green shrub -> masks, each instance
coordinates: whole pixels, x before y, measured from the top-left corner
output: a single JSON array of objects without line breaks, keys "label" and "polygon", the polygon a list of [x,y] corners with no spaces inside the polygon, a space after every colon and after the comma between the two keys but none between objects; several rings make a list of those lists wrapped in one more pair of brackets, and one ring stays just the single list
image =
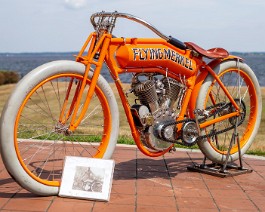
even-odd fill
[{"label": "green shrub", "polygon": [[6,84],[17,83],[19,81],[20,77],[18,73],[14,71],[2,71],[4,70],[0,71],[0,85]]},{"label": "green shrub", "polygon": [[3,85],[5,82],[5,77],[4,73],[0,72],[0,85]]}]

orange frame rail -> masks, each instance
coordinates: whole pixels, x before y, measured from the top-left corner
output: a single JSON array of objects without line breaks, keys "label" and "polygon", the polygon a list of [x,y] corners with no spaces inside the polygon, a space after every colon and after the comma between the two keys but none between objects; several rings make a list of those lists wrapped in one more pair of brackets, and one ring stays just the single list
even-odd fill
[{"label": "orange frame rail", "polygon": [[[97,35],[95,32],[90,35],[75,60],[86,65],[86,69],[84,73],[84,77],[81,85],[78,89],[78,96],[73,101],[72,105],[75,109],[71,108],[66,117],[67,119],[72,112],[73,114],[70,126],[71,131],[75,130],[80,123],[89,105],[90,100],[92,96],[104,61],[105,61],[110,71],[110,73],[115,82],[128,122],[130,126],[132,135],[138,148],[145,154],[152,157],[160,156],[171,149],[171,146],[163,151],[151,153],[145,149],[141,141],[139,133],[135,126],[128,101],[124,91],[122,83],[119,78],[119,74],[130,72],[138,73],[142,72],[141,67],[135,67],[131,69],[124,69],[120,68],[116,61],[115,54],[117,50],[121,45],[129,44],[161,44],[166,45],[172,49],[183,53],[184,50],[180,50],[170,44],[162,39],[152,39],[148,38],[144,39],[124,38],[112,38],[110,33],[104,33],[97,42]],[[187,111],[193,112],[190,102],[196,102],[197,95],[199,88],[203,81],[209,73],[211,74],[223,90],[237,111],[224,115],[215,119],[207,121],[199,125],[201,129],[214,124],[220,121],[239,115],[239,107],[230,94],[217,75],[210,66],[207,66],[204,61],[196,58],[197,67],[192,76],[187,76],[186,82],[187,88],[186,94],[184,97],[183,102],[177,121],[183,120],[185,116],[193,116],[193,114],[187,114]],[[77,113],[86,82],[89,70],[90,72],[91,65],[95,66],[91,83],[87,94],[85,103],[79,116],[77,118]],[[144,70],[147,72],[157,72],[175,79],[178,79],[179,76],[158,67],[148,67]],[[62,117],[66,112],[62,110],[60,119],[63,121]],[[186,50],[186,55],[190,57],[190,50]],[[178,124],[176,128],[181,129],[182,124]],[[87,55],[84,54],[89,44]],[[97,62],[95,59],[98,54],[99,56]],[[198,76],[199,72],[201,76]]]}]

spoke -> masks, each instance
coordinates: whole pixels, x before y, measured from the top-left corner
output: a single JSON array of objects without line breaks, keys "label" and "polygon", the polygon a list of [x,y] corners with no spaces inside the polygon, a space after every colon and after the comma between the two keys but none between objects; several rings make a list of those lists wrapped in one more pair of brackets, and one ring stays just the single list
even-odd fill
[{"label": "spoke", "polygon": [[[84,117],[76,130],[72,132],[68,131],[69,120],[63,123],[59,123],[60,116],[67,118],[71,118],[71,111],[75,105],[76,90],[79,83],[83,76],[70,77],[69,75],[65,77],[61,74],[56,77],[42,84],[42,86],[35,88],[23,105],[20,116],[18,120],[17,142],[18,150],[21,160],[25,167],[38,178],[50,181],[60,181],[63,167],[63,163],[65,156],[69,156],[92,157],[99,153],[106,150],[103,144],[105,136],[103,132],[107,132],[108,124],[105,120],[105,114],[102,105],[106,104],[106,100],[101,91],[97,93],[97,89],[91,99],[90,108],[86,111],[82,111],[87,97],[83,96],[78,107],[78,114],[84,112]],[[68,86],[70,79],[74,80],[72,88]],[[64,104],[66,95],[69,101]],[[87,86],[90,86],[88,81]]]},{"label": "spoke", "polygon": [[[59,104],[59,108],[60,110],[58,111],[61,111],[62,105],[61,107],[60,95],[60,91],[58,83],[58,78],[56,81],[56,85],[57,89],[56,89],[55,90],[54,84],[51,80],[50,83],[53,88],[54,93],[57,99]],[[57,92],[55,91],[57,90]]]},{"label": "spoke", "polygon": [[[247,94],[248,94],[249,90],[249,86],[248,86],[244,94],[243,95],[242,100],[244,100],[245,99]],[[240,99],[241,99],[241,98],[240,97]]]},{"label": "spoke", "polygon": [[[22,154],[31,149],[31,148],[38,147],[39,145],[39,143],[41,143],[40,147],[41,147],[45,144],[47,140],[38,140],[38,142],[32,143],[26,150],[26,147],[24,152],[21,152]],[[18,143],[22,144],[26,142],[30,142],[27,140],[25,141],[21,141]],[[34,142],[34,138],[35,137],[28,139],[31,140]],[[37,137],[36,135],[36,138],[40,136],[42,135],[38,135]],[[47,133],[42,134],[45,135],[47,135]],[[50,146],[54,144],[52,143],[51,143]],[[55,141],[53,140],[48,140],[51,141]]]},{"label": "spoke", "polygon": [[[39,178],[42,174],[45,166],[48,160],[51,156],[55,154],[56,150],[55,150],[51,152],[46,159],[42,164],[40,168],[39,166],[37,169],[41,169],[41,171],[38,175]],[[37,175],[37,172],[35,168],[36,173]],[[60,147],[56,148],[59,149],[59,148]],[[53,169],[52,171],[54,171]]]},{"label": "spoke", "polygon": [[[47,111],[42,108],[38,103],[34,103],[36,102],[31,98],[29,100],[33,102],[33,104],[37,106],[40,110],[44,112],[45,113],[41,113],[43,115],[47,117],[51,117],[50,116],[49,112],[48,114]],[[41,111],[34,109],[36,110],[32,109],[32,107],[30,104],[29,106],[27,105],[24,107],[27,108],[35,112],[40,113],[40,112]],[[41,102],[43,102],[42,99]],[[38,94],[37,91],[36,93]]]},{"label": "spoke", "polygon": [[[26,108],[32,112],[36,112],[38,115],[42,115],[42,116],[50,118],[50,115],[47,113],[45,112],[47,111],[41,110],[45,113],[42,113],[38,110],[34,109],[30,106],[25,106],[25,108]],[[25,118],[30,120],[31,119],[24,117],[26,116],[22,116]],[[38,104],[37,106],[40,108],[40,107]],[[53,121],[55,121],[54,119]]]},{"label": "spoke", "polygon": [[[249,125],[251,119],[249,114],[256,110],[255,103],[252,103],[253,95],[251,92],[253,85],[249,83],[245,80],[248,76],[244,71],[236,68],[226,71],[222,72],[219,77],[222,82],[229,92],[233,99],[238,99],[237,102],[241,108],[240,111],[245,114],[245,121],[235,128],[239,134],[240,142],[246,142],[247,137],[247,132],[250,130]],[[208,140],[216,150],[222,152],[222,154],[226,154],[228,150],[231,141],[234,128],[230,129],[233,125],[235,118],[229,118],[214,124],[210,126],[205,129],[205,134],[211,135],[211,132],[220,132],[224,130],[229,129],[229,130],[223,132],[212,136],[208,138]],[[231,104],[226,95],[218,83],[215,81],[209,88],[207,100],[206,105],[215,105],[221,103]],[[231,106],[231,109],[224,110],[223,113],[221,111],[216,117],[212,117],[212,119],[232,112],[233,106]],[[232,147],[233,155],[237,150],[237,142],[232,143]],[[246,110],[243,107],[242,103],[244,103]],[[241,103],[241,101],[245,102]]]},{"label": "spoke", "polygon": [[53,116],[50,106],[47,99],[46,93],[42,85],[41,87],[42,91],[44,95],[45,100],[44,105],[46,102],[46,106],[48,109],[49,113],[54,121],[55,120],[56,120]]},{"label": "spoke", "polygon": [[[40,146],[39,145],[35,145],[38,149],[34,154],[27,158],[22,159],[25,161],[28,161],[27,163],[28,166],[29,164],[35,156],[45,149],[49,148],[48,147],[53,145],[54,144],[50,144],[49,146],[43,148],[43,146],[45,143],[46,142],[42,142]],[[31,148],[30,147],[27,151],[32,148],[32,145]],[[30,158],[29,162],[28,160]]]},{"label": "spoke", "polygon": [[83,119],[81,122],[81,124],[84,124],[88,122],[85,122],[87,119],[94,115],[98,114],[99,112],[100,111],[96,112],[95,112],[100,106],[99,105],[97,106],[85,117]]},{"label": "spoke", "polygon": [[[48,127],[48,125],[40,124],[40,123],[28,118],[24,118],[31,121],[33,121],[31,122],[36,124],[33,126],[39,126],[40,129],[46,128],[45,129],[49,128]],[[28,127],[28,130],[32,130],[32,128],[29,128],[30,125],[33,125],[31,124],[27,124],[28,125],[25,124],[22,125],[21,123],[19,126],[23,126],[27,127],[25,126],[29,125]],[[19,134],[21,131],[18,131]],[[23,117],[22,114],[21,117]],[[43,128],[41,128],[42,126]]]}]

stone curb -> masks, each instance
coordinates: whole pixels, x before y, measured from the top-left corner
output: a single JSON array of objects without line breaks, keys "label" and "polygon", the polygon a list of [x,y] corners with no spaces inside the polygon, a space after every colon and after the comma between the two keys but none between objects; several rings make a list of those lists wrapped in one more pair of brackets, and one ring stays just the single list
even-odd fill
[{"label": "stone curb", "polygon": [[[252,155],[244,154],[243,158],[248,158],[252,159],[265,160],[265,157],[264,156],[260,156]],[[198,149],[190,149],[180,148],[176,148],[177,151],[186,152],[195,152],[200,153],[202,152]],[[135,145],[119,144],[117,144],[117,146],[122,147],[133,148],[137,148],[137,146]]]}]

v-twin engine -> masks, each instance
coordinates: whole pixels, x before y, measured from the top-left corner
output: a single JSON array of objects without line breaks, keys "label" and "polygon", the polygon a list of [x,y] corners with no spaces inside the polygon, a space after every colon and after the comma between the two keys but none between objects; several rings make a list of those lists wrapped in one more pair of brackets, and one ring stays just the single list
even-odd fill
[{"label": "v-twin engine", "polygon": [[[172,143],[167,142],[162,138],[171,139],[175,139],[176,135],[175,136],[176,131],[175,126],[164,127],[166,123],[171,122],[175,120],[178,114],[177,112],[181,105],[181,101],[183,97],[185,89],[185,85],[174,79],[160,75],[154,74],[149,74],[144,73],[133,76],[132,80],[131,89],[134,94],[139,100],[139,104],[134,104],[131,108],[135,123],[137,127],[141,134],[141,139],[145,146],[151,149],[158,151],[168,148]],[[137,102],[137,99],[134,101]]]}]

